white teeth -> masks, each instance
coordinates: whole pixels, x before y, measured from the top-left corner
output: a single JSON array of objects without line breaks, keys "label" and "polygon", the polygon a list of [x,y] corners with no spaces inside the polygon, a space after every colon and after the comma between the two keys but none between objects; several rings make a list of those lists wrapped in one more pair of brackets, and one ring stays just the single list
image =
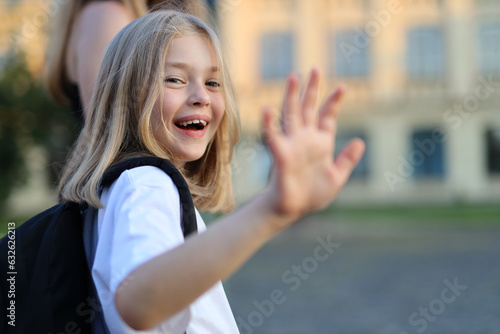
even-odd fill
[{"label": "white teeth", "polygon": [[207,122],[203,120],[195,120],[197,119],[193,120],[177,123],[185,127],[186,126],[190,124],[197,124],[201,123],[204,126],[208,125],[207,124]]}]

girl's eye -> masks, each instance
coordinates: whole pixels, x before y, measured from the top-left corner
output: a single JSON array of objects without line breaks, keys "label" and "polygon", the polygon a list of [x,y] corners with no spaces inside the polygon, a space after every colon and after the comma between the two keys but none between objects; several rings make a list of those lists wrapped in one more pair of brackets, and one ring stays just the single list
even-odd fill
[{"label": "girl's eye", "polygon": [[165,83],[169,83],[182,84],[183,83],[181,79],[173,77],[168,77],[167,78],[166,77],[164,81]]},{"label": "girl's eye", "polygon": [[221,86],[219,82],[215,81],[210,81],[206,83],[207,86],[212,87],[219,87]]}]

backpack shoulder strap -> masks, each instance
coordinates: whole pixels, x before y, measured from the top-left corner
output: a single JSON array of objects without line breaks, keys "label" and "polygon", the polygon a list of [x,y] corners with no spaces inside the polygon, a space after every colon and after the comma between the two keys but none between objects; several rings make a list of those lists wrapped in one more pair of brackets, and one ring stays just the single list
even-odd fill
[{"label": "backpack shoulder strap", "polygon": [[92,271],[97,245],[97,239],[98,233],[97,228],[98,226],[95,219],[97,216],[97,209],[91,206],[90,206],[82,213],[83,217],[83,241],[86,258],[89,271],[89,294],[94,300],[98,307],[95,311],[95,316],[91,323],[93,334],[110,334],[110,332],[105,321],[101,302],[93,279],[92,278]]},{"label": "backpack shoulder strap", "polygon": [[185,238],[190,234],[197,232],[197,228],[196,217],[192,197],[187,184],[183,176],[173,164],[167,160],[157,157],[140,157],[127,160],[117,164],[108,169],[103,176],[101,182],[101,187],[109,186],[126,170],[142,166],[154,166],[159,168],[169,175],[179,191],[182,213],[182,222],[181,226]]},{"label": "backpack shoulder strap", "polygon": [[[189,234],[197,232],[197,225],[193,202],[189,188],[184,178],[174,165],[167,160],[156,157],[141,157],[127,160],[113,166],[105,172],[100,183],[101,188],[109,186],[126,170],[142,166],[154,166],[160,168],[171,177],[179,192],[182,211],[182,219],[181,226],[185,239]],[[95,224],[95,219],[97,212],[93,207],[88,207],[84,215],[83,234],[84,246],[89,270],[91,274],[97,246],[97,224]],[[92,325],[94,333],[105,334],[110,333],[105,322],[102,312],[98,312]],[[100,303],[94,282],[91,278],[90,292],[97,302],[100,308]]]}]

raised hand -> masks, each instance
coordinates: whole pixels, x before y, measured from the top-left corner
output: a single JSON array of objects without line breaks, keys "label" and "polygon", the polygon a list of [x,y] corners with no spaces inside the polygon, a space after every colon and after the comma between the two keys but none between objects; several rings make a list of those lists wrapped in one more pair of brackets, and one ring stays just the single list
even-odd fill
[{"label": "raised hand", "polygon": [[299,88],[300,84],[297,76],[293,74],[289,76],[282,109],[283,127],[279,126],[279,121],[268,108],[264,108],[264,133],[274,159],[274,168],[271,176],[269,192],[275,213],[285,216],[298,217],[308,212],[324,208],[335,198],[347,181],[354,168],[362,157],[365,147],[364,142],[359,139],[355,139],[348,143],[334,161],[333,157],[335,146],[335,138],[337,130],[337,118],[339,110],[339,104],[346,90],[342,87],[337,88],[325,101],[318,113],[316,108],[319,80],[319,74],[318,70],[312,70],[303,95],[299,99]]}]

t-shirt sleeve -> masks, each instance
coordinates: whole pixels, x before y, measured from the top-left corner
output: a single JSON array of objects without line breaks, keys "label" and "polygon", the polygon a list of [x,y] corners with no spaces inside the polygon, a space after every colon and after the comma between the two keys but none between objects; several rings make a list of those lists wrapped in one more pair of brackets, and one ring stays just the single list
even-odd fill
[{"label": "t-shirt sleeve", "polygon": [[[104,286],[107,285],[113,297],[121,283],[125,286],[127,282],[123,280],[134,280],[132,271],[149,260],[175,247],[184,242],[181,225],[179,193],[171,178],[161,170],[155,167],[143,166],[124,172],[106,193],[107,198],[103,209],[98,213],[103,216],[98,219],[103,226],[99,226],[99,242],[96,254],[96,263],[98,254],[101,269],[94,267],[94,274],[100,275],[95,270],[101,271]],[[184,312],[183,316],[174,317],[173,322],[181,321],[185,322],[189,316],[189,312]],[[109,268],[102,268],[104,260],[104,266],[108,261]]]},{"label": "t-shirt sleeve", "polygon": [[[140,168],[125,172],[123,185],[117,184],[120,189],[113,189],[109,200],[113,202],[113,213],[115,225],[110,256],[112,268],[122,273],[128,273],[148,260],[184,242],[181,228],[180,203],[178,190],[169,176],[157,168],[150,167],[146,168],[148,175],[143,175]],[[110,289],[114,292],[120,283],[122,274],[110,281]],[[117,197],[112,198],[115,192]]]}]

